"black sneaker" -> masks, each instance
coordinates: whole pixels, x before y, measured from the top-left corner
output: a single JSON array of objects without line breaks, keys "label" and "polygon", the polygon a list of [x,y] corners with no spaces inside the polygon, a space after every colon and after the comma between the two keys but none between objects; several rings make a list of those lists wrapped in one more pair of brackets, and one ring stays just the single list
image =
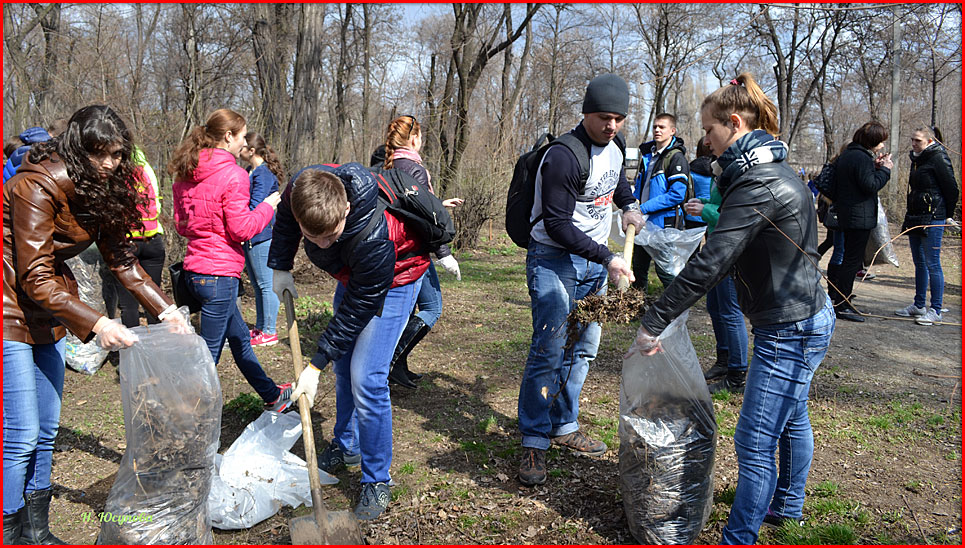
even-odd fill
[{"label": "black sneaker", "polygon": [[719,381],[709,384],[708,388],[711,394],[726,390],[732,393],[743,393],[746,380],[746,370],[740,371],[728,371],[726,375]]},{"label": "black sneaker", "polygon": [[391,498],[390,490],[387,484],[383,482],[376,483],[363,483],[359,502],[354,511],[357,518],[361,520],[371,520],[380,516],[385,510]]},{"label": "black sneaker", "polygon": [[545,459],[545,451],[534,448],[524,447],[518,474],[520,482],[526,486],[532,486],[544,484],[547,478],[547,473]]},{"label": "black sneaker", "polygon": [[317,458],[319,468],[331,474],[335,473],[342,468],[350,468],[359,467],[361,462],[361,454],[346,454],[340,447],[334,439],[330,444]]}]

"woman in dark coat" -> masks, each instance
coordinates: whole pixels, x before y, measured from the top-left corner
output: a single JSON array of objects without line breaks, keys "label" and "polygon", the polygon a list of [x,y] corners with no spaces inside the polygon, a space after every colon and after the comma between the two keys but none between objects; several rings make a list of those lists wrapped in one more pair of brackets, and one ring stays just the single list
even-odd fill
[{"label": "woman in dark coat", "polygon": [[[915,272],[916,293],[913,303],[907,307],[896,311],[896,315],[907,317],[917,316],[916,322],[922,325],[931,325],[942,320],[941,314],[944,284],[940,255],[945,219],[953,216],[958,199],[959,193],[950,158],[942,145],[936,141],[934,131],[929,128],[919,128],[914,131],[911,138],[912,145],[907,206],[903,230],[919,226],[927,226],[908,232]],[[926,308],[925,297],[929,287],[931,291],[930,306]]]},{"label": "woman in dark coat", "polygon": [[836,316],[841,319],[860,322],[864,320],[850,302],[850,298],[856,273],[862,268],[864,254],[872,229],[877,225],[877,194],[890,179],[890,171],[893,166],[891,155],[881,153],[889,133],[879,122],[867,122],[856,131],[851,142],[840,156],[835,164],[834,185],[836,195],[834,204],[839,218],[839,229],[844,235],[844,255],[841,265],[828,265],[829,294],[834,305]]}]

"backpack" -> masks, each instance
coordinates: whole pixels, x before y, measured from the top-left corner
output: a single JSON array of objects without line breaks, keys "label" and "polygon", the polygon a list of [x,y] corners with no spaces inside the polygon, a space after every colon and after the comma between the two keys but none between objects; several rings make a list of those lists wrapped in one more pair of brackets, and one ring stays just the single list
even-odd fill
[{"label": "backpack", "polygon": [[341,253],[343,260],[347,265],[347,258],[358,244],[374,229],[383,212],[387,210],[418,234],[425,250],[433,251],[442,245],[451,242],[455,235],[455,229],[451,216],[438,198],[430,192],[421,190],[417,180],[407,173],[396,169],[384,169],[370,167],[369,169],[377,180],[379,192],[376,208],[367,225],[343,246]]},{"label": "backpack", "polygon": [[831,162],[827,162],[822,168],[820,172],[813,181],[815,188],[817,188],[819,192],[833,201],[835,198],[834,175],[835,165]]},{"label": "backpack", "polygon": [[[537,141],[531,150],[521,155],[517,160],[507,194],[505,224],[507,233],[517,246],[527,249],[532,229],[542,218],[542,214],[531,220],[535,196],[535,186],[538,169],[546,152],[552,145],[561,144],[567,147],[577,159],[580,169],[580,179],[584,186],[589,176],[589,155],[585,146],[575,135],[568,133],[555,138],[549,133],[544,133]],[[619,133],[615,140],[621,151],[625,151],[625,142]],[[548,140],[546,144],[542,144],[544,140]]]}]

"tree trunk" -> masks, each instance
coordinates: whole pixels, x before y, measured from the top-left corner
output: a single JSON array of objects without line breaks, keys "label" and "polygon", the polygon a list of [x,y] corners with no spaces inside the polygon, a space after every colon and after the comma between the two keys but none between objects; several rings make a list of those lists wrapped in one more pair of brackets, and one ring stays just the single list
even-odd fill
[{"label": "tree trunk", "polygon": [[284,36],[292,13],[291,6],[284,4],[259,4],[253,4],[254,16],[252,35],[252,42],[255,59],[255,67],[260,94],[258,98],[259,112],[262,122],[260,132],[271,146],[284,158],[288,153],[283,142],[286,127],[285,108],[289,98],[284,84],[288,66]]},{"label": "tree trunk", "polygon": [[301,4],[299,8],[300,14],[294,72],[294,96],[288,124],[287,149],[291,157],[292,171],[306,165],[315,163],[317,149],[316,144],[316,125],[319,99],[319,95],[316,87],[321,69],[324,28],[325,5],[320,4]]},{"label": "tree trunk", "polygon": [[345,14],[340,24],[339,41],[339,52],[335,78],[335,124],[332,139],[332,149],[330,155],[330,159],[334,164],[339,162],[347,118],[345,98],[350,71],[349,62],[349,29],[351,22],[353,10],[353,4],[345,4]]}]

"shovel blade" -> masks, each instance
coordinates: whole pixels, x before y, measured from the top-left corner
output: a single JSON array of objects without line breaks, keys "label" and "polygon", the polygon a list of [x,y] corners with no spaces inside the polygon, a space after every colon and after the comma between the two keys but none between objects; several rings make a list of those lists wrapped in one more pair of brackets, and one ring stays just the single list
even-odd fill
[{"label": "shovel blade", "polygon": [[290,537],[293,545],[361,545],[363,542],[357,518],[351,511],[323,511],[305,516],[297,517],[290,520]]}]

